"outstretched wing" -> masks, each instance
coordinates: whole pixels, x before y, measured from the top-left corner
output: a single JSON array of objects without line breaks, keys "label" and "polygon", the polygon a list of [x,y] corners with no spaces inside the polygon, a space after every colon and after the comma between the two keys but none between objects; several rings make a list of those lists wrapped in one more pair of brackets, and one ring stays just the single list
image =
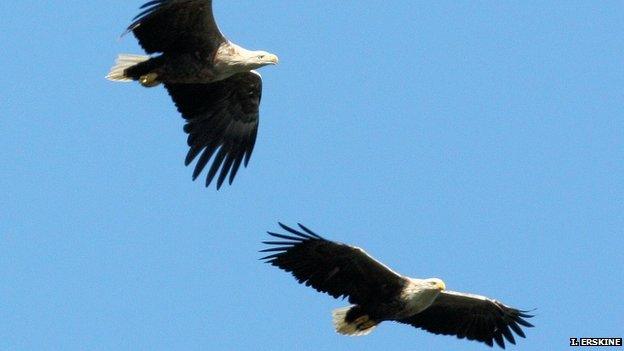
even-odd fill
[{"label": "outstretched wing", "polygon": [[252,71],[234,75],[227,79],[207,84],[164,84],[176,105],[178,110],[187,121],[184,130],[188,135],[187,142],[190,148],[184,164],[188,165],[200,154],[193,173],[193,180],[197,178],[213,155],[214,157],[206,179],[206,187],[210,184],[220,167],[221,169],[217,182],[218,190],[228,175],[231,184],[241,164],[247,166],[255,144],[259,120],[259,107],[261,96],[262,83],[260,75]]},{"label": "outstretched wing", "polygon": [[515,345],[515,341],[512,331],[524,338],[525,334],[520,326],[529,327],[534,327],[523,318],[533,317],[524,311],[509,307],[497,301],[483,296],[447,291],[442,291],[430,307],[423,311],[409,318],[397,321],[426,330],[435,334],[452,335],[470,340],[481,341],[492,347],[494,340],[501,348],[505,348],[504,339]]},{"label": "outstretched wing", "polygon": [[145,51],[150,54],[157,52],[176,52],[195,53],[195,52],[212,54],[226,40],[219,30],[214,18],[212,8],[212,0],[154,0],[146,3],[140,8],[144,10],[134,18],[134,22],[128,27],[128,31],[132,31]]},{"label": "outstretched wing", "polygon": [[279,223],[281,227],[292,235],[287,235],[270,232],[269,235],[286,241],[267,241],[263,243],[274,246],[260,252],[276,252],[261,259],[290,273],[301,283],[312,287],[318,291],[327,293],[335,298],[348,297],[350,303],[362,305],[389,298],[399,293],[406,283],[406,279],[374,259],[361,249],[355,247],[326,240],[299,223],[300,231]]}]

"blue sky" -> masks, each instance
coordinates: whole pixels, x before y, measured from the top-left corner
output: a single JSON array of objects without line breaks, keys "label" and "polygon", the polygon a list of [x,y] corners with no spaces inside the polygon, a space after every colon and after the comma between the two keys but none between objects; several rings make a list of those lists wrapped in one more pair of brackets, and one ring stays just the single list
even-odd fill
[{"label": "blue sky", "polygon": [[216,190],[191,181],[192,168],[183,167],[186,145],[182,121],[163,88],[145,89],[135,84],[114,84],[103,79],[118,53],[142,53],[132,36],[117,40],[142,2],[1,2],[1,31],[0,140],[0,350],[204,350],[208,349],[339,350],[485,350],[482,344],[433,335],[402,325],[386,322],[368,337],[342,338],[332,330],[330,310],[347,304],[297,284],[290,275],[257,261],[266,230],[276,230],[278,220],[291,224],[301,222],[329,238],[360,246],[401,273],[417,277],[441,277],[449,289],[483,294],[521,308],[536,308],[535,325],[513,350],[567,349],[569,336],[623,336],[624,193],[623,42],[624,11],[619,1],[425,2],[399,1],[216,1],[215,12],[224,34],[244,47],[272,51],[280,56],[279,66],[263,68],[264,86],[259,136],[249,168],[240,170],[233,186]]}]

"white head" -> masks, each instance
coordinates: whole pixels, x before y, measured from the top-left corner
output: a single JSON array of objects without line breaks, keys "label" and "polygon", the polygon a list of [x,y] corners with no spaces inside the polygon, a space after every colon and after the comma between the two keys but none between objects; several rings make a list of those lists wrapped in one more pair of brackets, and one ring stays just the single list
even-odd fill
[{"label": "white head", "polygon": [[247,58],[247,65],[253,66],[253,69],[268,65],[276,65],[279,60],[277,56],[268,52],[264,51],[251,51],[249,56]]},{"label": "white head", "polygon": [[446,289],[445,283],[441,279],[437,278],[420,279],[414,278],[409,278],[410,282],[404,290],[404,294],[405,293],[409,295],[425,293],[429,295],[436,296],[441,291]]},{"label": "white head", "polygon": [[274,65],[278,63],[278,57],[275,55],[265,51],[253,51],[245,49],[233,43],[229,43],[228,45],[222,45],[217,52],[217,61],[220,61],[230,67],[236,67],[236,70],[252,70],[268,65]]},{"label": "white head", "polygon": [[445,283],[440,279],[438,278],[431,278],[427,279],[424,279],[423,282],[426,283],[427,289],[441,291],[446,289]]},{"label": "white head", "polygon": [[418,279],[410,278],[410,284],[407,285],[402,292],[402,298],[407,301],[407,310],[413,314],[418,313],[429,307],[437,297],[441,291],[446,289],[444,282],[440,279],[436,278],[422,279]]}]

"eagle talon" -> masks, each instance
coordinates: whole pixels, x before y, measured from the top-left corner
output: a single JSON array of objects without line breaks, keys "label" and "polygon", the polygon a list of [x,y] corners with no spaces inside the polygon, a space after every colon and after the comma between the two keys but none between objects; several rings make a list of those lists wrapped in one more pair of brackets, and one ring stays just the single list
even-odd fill
[{"label": "eagle talon", "polygon": [[156,73],[148,73],[148,74],[141,76],[139,79],[140,84],[145,87],[152,87],[156,86],[161,83],[157,80],[158,76]]},{"label": "eagle talon", "polygon": [[358,329],[363,330],[365,330],[373,327],[377,324],[376,322],[372,320],[369,320],[361,324],[358,324]]},{"label": "eagle talon", "polygon": [[352,322],[358,325],[365,323],[368,321],[369,321],[369,319],[368,315],[364,315],[364,316],[359,317]]}]

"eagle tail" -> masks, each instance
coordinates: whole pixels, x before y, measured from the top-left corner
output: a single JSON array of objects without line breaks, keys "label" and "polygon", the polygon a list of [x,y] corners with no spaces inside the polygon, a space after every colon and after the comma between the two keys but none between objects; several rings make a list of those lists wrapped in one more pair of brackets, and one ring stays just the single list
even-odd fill
[{"label": "eagle tail", "polygon": [[374,320],[359,307],[361,306],[349,306],[347,307],[339,308],[332,311],[332,314],[334,326],[337,332],[344,335],[355,336],[360,336],[369,334],[380,322]]},{"label": "eagle tail", "polygon": [[120,54],[117,59],[115,65],[111,69],[106,78],[112,81],[129,82],[135,80],[131,75],[128,75],[126,71],[130,68],[147,61],[151,58],[148,56],[142,55],[124,54]]}]

